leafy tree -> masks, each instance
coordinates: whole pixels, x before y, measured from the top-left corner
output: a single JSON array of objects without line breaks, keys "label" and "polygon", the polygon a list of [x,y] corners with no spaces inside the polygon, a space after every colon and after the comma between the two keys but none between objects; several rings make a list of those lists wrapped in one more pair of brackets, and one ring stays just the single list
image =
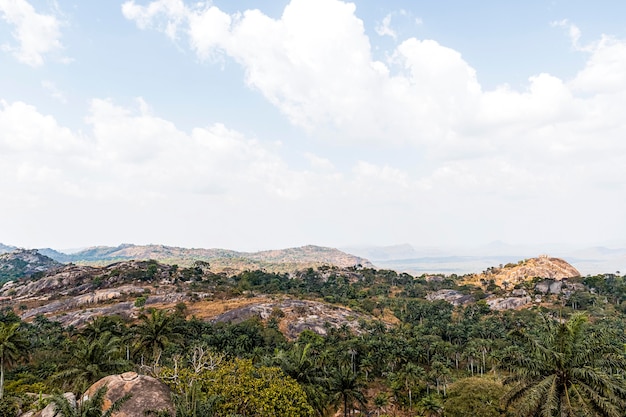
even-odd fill
[{"label": "leafy tree", "polygon": [[610,417],[622,416],[626,405],[626,392],[623,376],[626,371],[626,361],[623,351],[607,339],[608,332],[599,333],[592,331],[584,315],[575,315],[567,321],[561,322],[545,318],[541,329],[535,334],[521,330],[512,332],[513,339],[523,345],[524,349],[510,351],[501,363],[501,367],[510,372],[511,376],[505,382],[513,387],[507,397],[507,403],[513,406],[517,414],[521,416],[571,417],[583,415]]},{"label": "leafy tree", "polygon": [[307,402],[305,393],[295,380],[285,375],[278,367],[255,367],[250,360],[235,359],[212,369],[206,370],[197,374],[188,368],[178,369],[164,368],[160,376],[179,395],[184,395],[190,386],[189,381],[196,381],[205,400],[212,403],[213,417],[224,417],[238,415],[251,415],[262,417],[284,416],[289,417],[309,417],[313,415],[313,410]]},{"label": "leafy tree", "polygon": [[5,368],[13,365],[18,358],[26,351],[29,345],[19,328],[20,328],[21,322],[9,323],[0,322],[0,400],[4,394],[4,388]]},{"label": "leafy tree", "polygon": [[450,386],[449,394],[444,403],[445,413],[446,417],[463,417],[467,416],[480,417],[497,417],[502,416],[501,401],[505,391],[501,383],[488,378],[471,377],[461,379]]}]

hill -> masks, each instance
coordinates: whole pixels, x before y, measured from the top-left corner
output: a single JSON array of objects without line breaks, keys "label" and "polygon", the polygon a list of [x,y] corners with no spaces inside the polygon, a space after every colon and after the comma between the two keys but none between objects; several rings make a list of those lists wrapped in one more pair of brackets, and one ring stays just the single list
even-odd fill
[{"label": "hill", "polygon": [[59,262],[102,265],[117,261],[130,260],[157,260],[162,262],[184,266],[190,266],[196,261],[210,262],[214,271],[232,270],[261,269],[278,272],[292,271],[296,269],[326,265],[332,265],[340,267],[349,267],[357,265],[372,266],[368,260],[357,256],[351,255],[336,249],[311,245],[294,248],[255,252],[241,252],[223,249],[185,248],[160,245],[143,245],[123,244],[116,247],[101,246],[88,248],[72,254],[65,254],[50,250],[46,253],[51,257]]},{"label": "hill", "polygon": [[16,279],[22,277],[28,277],[34,274],[43,272],[60,267],[62,264],[46,256],[41,254],[36,250],[30,250],[18,249],[11,252],[0,254],[0,283]]},{"label": "hill", "polygon": [[466,281],[474,284],[479,283],[484,284],[492,281],[499,286],[511,286],[536,278],[559,280],[581,276],[579,271],[563,259],[550,257],[543,255],[538,257],[523,260],[515,264],[510,263],[503,266],[489,268],[480,274],[474,274],[467,277]]}]

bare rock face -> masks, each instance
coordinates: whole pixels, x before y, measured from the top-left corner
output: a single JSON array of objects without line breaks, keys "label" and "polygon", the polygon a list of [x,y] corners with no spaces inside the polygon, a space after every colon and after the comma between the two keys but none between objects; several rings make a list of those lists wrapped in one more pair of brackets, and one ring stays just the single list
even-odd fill
[{"label": "bare rock face", "polygon": [[310,330],[321,335],[326,335],[328,326],[335,328],[346,326],[355,332],[359,333],[359,319],[372,319],[370,316],[344,308],[320,302],[307,300],[294,300],[288,299],[282,301],[254,304],[232,310],[213,318],[212,322],[224,322],[237,323],[253,317],[258,317],[264,321],[279,311],[282,317],[280,328],[288,339],[296,339],[303,330]]},{"label": "bare rock face", "polygon": [[174,407],[172,402],[170,389],[163,383],[152,377],[144,375],[140,375],[134,372],[127,372],[120,375],[112,375],[104,378],[98,381],[94,384],[84,393],[82,399],[91,398],[99,388],[106,385],[108,388],[104,403],[104,408],[108,409],[113,403],[127,394],[131,394],[131,398],[125,402],[119,411],[114,415],[117,417],[129,417],[144,416],[146,411],[151,411],[167,410],[174,416]]},{"label": "bare rock face", "polygon": [[559,281],[564,279],[578,277],[580,276],[580,272],[567,262],[562,259],[550,257],[543,255],[536,258],[527,259],[515,264],[510,264],[503,266],[490,268],[481,274],[474,276],[471,281],[478,282],[489,282],[493,280],[496,284],[504,288],[518,284],[534,278],[539,278],[555,280]]},{"label": "bare rock face", "polygon": [[515,297],[497,298],[489,299],[486,301],[489,306],[492,310],[500,310],[498,311],[513,309],[517,309],[526,306],[532,302],[531,296],[523,296],[521,297]]},{"label": "bare rock face", "polygon": [[439,300],[443,300],[455,306],[465,305],[474,301],[474,298],[470,295],[465,295],[455,290],[447,289],[443,289],[432,293],[429,293],[426,297],[427,300],[432,301]]}]

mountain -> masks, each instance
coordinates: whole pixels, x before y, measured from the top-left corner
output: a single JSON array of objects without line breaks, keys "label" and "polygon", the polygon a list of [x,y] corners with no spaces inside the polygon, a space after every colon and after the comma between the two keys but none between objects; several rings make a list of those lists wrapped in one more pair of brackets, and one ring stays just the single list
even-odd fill
[{"label": "mountain", "polygon": [[18,278],[31,276],[37,273],[41,273],[49,271],[62,266],[62,264],[46,256],[41,254],[36,250],[17,249],[11,252],[0,254],[0,282],[4,282]]},{"label": "mountain", "polygon": [[88,248],[72,254],[66,254],[48,249],[45,253],[55,260],[65,263],[69,262],[87,264],[104,264],[117,261],[132,260],[154,260],[186,266],[190,265],[197,261],[210,262],[214,270],[234,269],[238,270],[263,268],[272,271],[286,271],[323,265],[334,265],[340,267],[349,267],[359,265],[367,267],[373,266],[367,259],[345,253],[337,249],[310,245],[296,248],[255,252],[240,252],[232,250],[220,249],[185,248],[160,245],[143,245],[123,244],[116,247],[101,246]]},{"label": "mountain", "polygon": [[11,252],[17,249],[17,247],[5,245],[1,243],[0,244],[0,254],[4,253]]}]

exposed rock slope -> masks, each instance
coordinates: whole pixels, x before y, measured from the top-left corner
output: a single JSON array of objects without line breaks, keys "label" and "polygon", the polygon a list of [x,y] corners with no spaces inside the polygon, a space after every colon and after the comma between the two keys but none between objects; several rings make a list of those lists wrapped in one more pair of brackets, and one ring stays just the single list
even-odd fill
[{"label": "exposed rock slope", "polygon": [[481,274],[470,276],[468,280],[474,283],[489,283],[492,279],[496,285],[508,287],[512,287],[515,285],[534,278],[540,278],[558,280],[570,278],[579,277],[580,273],[571,265],[562,259],[550,257],[543,255],[536,258],[527,259],[515,264],[508,264],[504,266],[490,268]]}]

